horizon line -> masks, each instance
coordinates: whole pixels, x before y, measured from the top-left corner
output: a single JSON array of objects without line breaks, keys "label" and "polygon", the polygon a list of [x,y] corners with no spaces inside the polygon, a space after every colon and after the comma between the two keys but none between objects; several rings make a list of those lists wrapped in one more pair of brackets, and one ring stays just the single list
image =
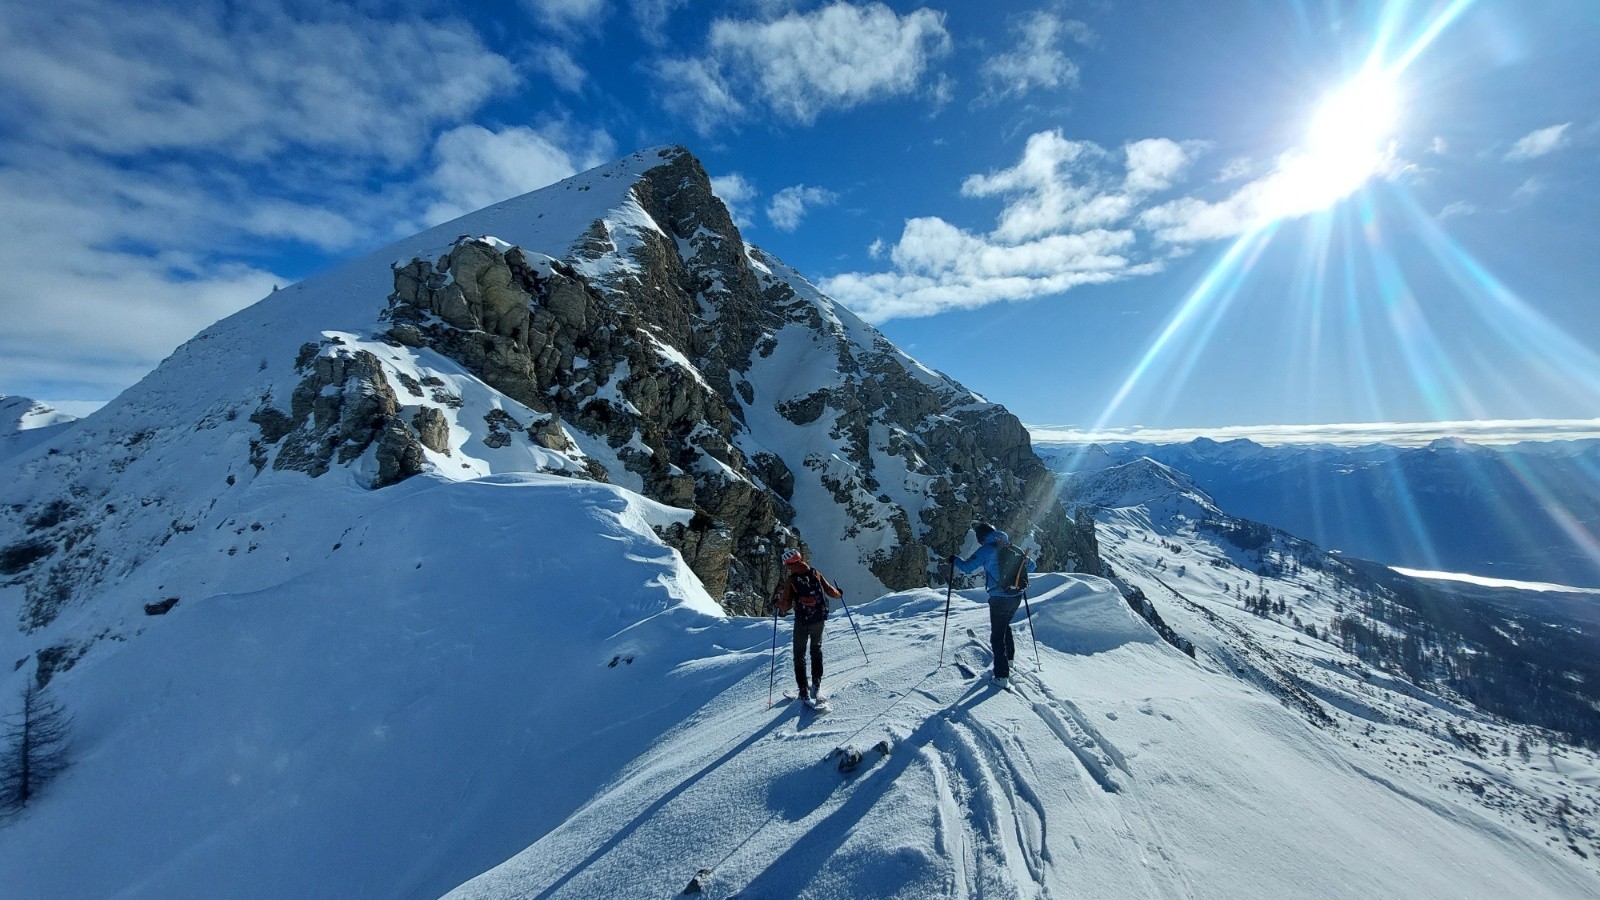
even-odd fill
[{"label": "horizon line", "polygon": [[1491,445],[1600,439],[1600,418],[1590,419],[1499,419],[1398,423],[1394,422],[1279,425],[1241,425],[1173,428],[1149,426],[1130,426],[1088,430],[1066,425],[1025,425],[1035,445],[1114,443],[1181,444],[1204,438],[1222,442],[1242,439],[1266,446],[1299,444],[1423,446],[1442,439],[1455,439],[1474,444]]}]

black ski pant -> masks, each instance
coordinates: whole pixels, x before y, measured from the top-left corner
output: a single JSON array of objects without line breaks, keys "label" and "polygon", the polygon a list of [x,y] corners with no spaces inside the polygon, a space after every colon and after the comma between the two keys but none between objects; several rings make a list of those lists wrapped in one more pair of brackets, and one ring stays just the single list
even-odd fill
[{"label": "black ski pant", "polygon": [[823,673],[823,660],[821,642],[826,618],[807,622],[797,620],[793,640],[793,660],[799,695],[804,698],[809,696],[806,669],[807,646],[809,643],[809,652],[812,674],[811,682],[820,684]]},{"label": "black ski pant", "polygon": [[1010,666],[1015,651],[1011,622],[1022,601],[1022,596],[1011,597],[989,597],[991,625],[991,640],[993,649],[995,677],[1009,678]]}]

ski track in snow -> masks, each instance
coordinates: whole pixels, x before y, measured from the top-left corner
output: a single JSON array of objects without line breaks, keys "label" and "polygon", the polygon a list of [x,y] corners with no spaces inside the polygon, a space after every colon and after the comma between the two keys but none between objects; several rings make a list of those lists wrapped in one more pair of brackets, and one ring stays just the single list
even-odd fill
[{"label": "ski track in snow", "polygon": [[[1047,885],[1057,882],[1050,810],[1065,789],[1060,773],[1078,771],[1083,784],[1105,786],[1107,769],[1127,766],[1106,744],[1076,709],[1037,684],[1041,699],[996,690],[981,680],[967,679],[951,664],[929,673],[925,653],[940,621],[919,619],[891,669],[869,668],[860,660],[832,663],[838,673],[823,682],[835,707],[826,716],[816,716],[792,702],[772,706],[769,720],[725,751],[726,740],[704,751],[718,755],[698,768],[675,766],[664,791],[638,784],[644,772],[627,773],[570,822],[603,818],[610,835],[574,861],[546,869],[536,859],[562,856],[560,831],[529,850],[529,863],[555,877],[529,878],[513,896],[590,896],[616,874],[606,859],[644,855],[627,868],[664,873],[659,889],[679,889],[701,868],[712,869],[713,896],[863,896],[831,885],[830,861],[847,852],[855,824],[874,817],[902,783],[928,786],[921,804],[932,816],[934,846],[918,866],[940,873],[934,880],[909,876],[908,883],[949,896],[1053,896]],[[728,777],[745,783],[732,794],[767,797],[751,814],[735,815],[749,831],[703,842],[708,846],[732,848],[722,858],[684,857],[652,850],[657,831],[693,793],[720,793],[712,784]],[[506,896],[515,862],[461,889],[460,896]],[[852,776],[838,774],[833,751],[847,747],[862,750],[866,759]],[[987,669],[987,648],[968,639],[951,656],[972,661],[972,669]],[[851,650],[844,622],[830,623],[827,647],[835,658]],[[860,617],[865,639],[881,648],[892,636],[875,617]],[[1144,843],[1120,820],[1116,826],[1142,854]],[[759,686],[759,674],[735,689],[743,697]],[[780,679],[790,666],[786,653],[776,666]],[[872,748],[882,739],[891,745],[887,757]],[[1103,814],[1079,826],[1103,827]],[[710,723],[684,731],[688,741]],[[642,804],[635,798],[654,794],[656,799]],[[881,895],[881,883],[864,894]],[[665,759],[680,755],[662,747]]]},{"label": "ski track in snow", "polygon": [[[1038,667],[1024,619],[1016,620],[1019,654],[1009,691],[989,683],[990,648],[963,624],[982,615],[970,596],[949,630],[943,664],[938,666],[942,598],[924,590],[864,604],[855,616],[873,663],[860,659],[846,621],[831,621],[825,636],[831,713],[815,717],[793,702],[764,708],[768,665],[755,666],[696,722],[667,737],[581,811],[517,857],[457,889],[452,898],[676,895],[702,869],[704,896],[720,898],[994,897],[1359,895],[1363,892],[1497,896],[1506,888],[1579,884],[1547,861],[1513,872],[1494,859],[1481,883],[1470,873],[1437,882],[1441,853],[1455,869],[1486,847],[1518,846],[1520,837],[1451,799],[1404,785],[1343,755],[1292,705],[1266,700],[1258,689],[1156,643],[1085,655],[1053,647],[1041,619]],[[1288,835],[1318,826],[1315,799],[1277,809],[1276,774],[1260,785],[1249,767],[1291,752],[1319,772],[1317,790],[1349,793],[1352,806],[1384,805],[1377,837],[1340,833],[1263,867],[1253,843],[1277,854]],[[1413,858],[1404,846],[1372,865],[1376,874],[1350,874],[1338,863],[1391,833],[1446,828]],[[1210,734],[1251,743],[1271,734],[1273,743],[1235,761],[1237,743],[1206,744]],[[849,775],[838,771],[840,749],[861,751],[861,766]],[[785,651],[774,667],[783,687],[793,678]],[[1109,592],[1095,601],[1114,613],[1122,600]],[[1034,598],[1034,614],[1062,599]],[[1240,883],[1236,872],[1251,867],[1252,880]]]}]

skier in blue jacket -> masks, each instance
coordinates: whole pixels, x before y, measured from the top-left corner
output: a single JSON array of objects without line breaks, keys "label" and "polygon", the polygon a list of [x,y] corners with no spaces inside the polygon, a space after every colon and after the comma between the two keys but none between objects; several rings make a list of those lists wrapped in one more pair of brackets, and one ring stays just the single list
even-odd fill
[{"label": "skier in blue jacket", "polygon": [[[1000,568],[1000,548],[1010,543],[1007,534],[982,521],[973,523],[973,531],[979,545],[973,554],[965,560],[954,554],[949,558],[952,565],[963,573],[972,573],[980,568],[984,570],[990,611],[995,683],[1002,688],[1009,684],[1010,663],[1015,654],[1011,622],[1023,598],[1023,590],[1011,584],[1003,584]],[[1035,562],[1029,557],[1025,557],[1022,563],[1028,573],[1035,570]]]}]

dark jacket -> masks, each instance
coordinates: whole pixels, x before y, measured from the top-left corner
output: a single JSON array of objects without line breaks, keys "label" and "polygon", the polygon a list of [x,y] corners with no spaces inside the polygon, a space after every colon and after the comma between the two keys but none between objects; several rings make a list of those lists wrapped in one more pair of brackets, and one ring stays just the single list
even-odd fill
[{"label": "dark jacket", "polygon": [[807,566],[803,573],[786,572],[775,602],[777,609],[785,614],[792,608],[795,613],[797,626],[827,619],[829,611],[829,598],[842,598],[842,592],[813,567]]}]

